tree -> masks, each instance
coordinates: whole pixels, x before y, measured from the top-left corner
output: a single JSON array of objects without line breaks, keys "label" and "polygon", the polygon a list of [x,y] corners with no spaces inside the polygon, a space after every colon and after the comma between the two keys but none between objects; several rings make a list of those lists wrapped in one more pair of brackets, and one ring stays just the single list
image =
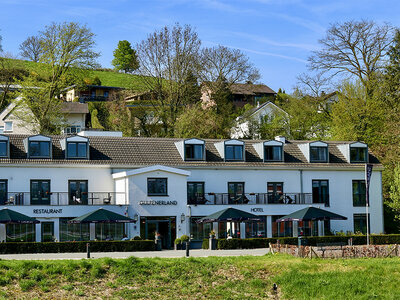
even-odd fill
[{"label": "tree", "polygon": [[200,73],[203,81],[208,82],[215,82],[223,78],[229,85],[240,82],[253,82],[259,79],[260,75],[258,70],[249,62],[249,58],[238,49],[232,49],[220,45],[216,47],[202,49],[201,54],[201,60],[202,68]]},{"label": "tree", "polygon": [[197,34],[190,25],[181,26],[177,24],[172,27],[166,27],[151,34],[144,40],[137,45],[137,50],[139,65],[138,73],[142,76],[139,77],[143,84],[154,96],[149,102],[156,118],[159,119],[163,129],[160,135],[169,136],[173,136],[174,126],[176,120],[179,113],[185,105],[192,101],[190,97],[187,97],[186,88],[191,74],[198,74],[200,41]]},{"label": "tree", "polygon": [[311,75],[312,74],[303,73],[298,76],[297,77],[297,82],[298,86],[297,89],[302,91],[304,95],[308,95],[317,98],[321,97],[325,93],[330,89],[330,79],[326,77],[325,77],[323,72],[318,72],[318,73]]},{"label": "tree", "polygon": [[38,72],[38,76],[31,76],[27,77],[21,83],[22,87],[22,98],[21,105],[30,110],[33,114],[26,114],[19,117],[23,120],[29,123],[37,124],[37,131],[44,134],[58,133],[60,127],[62,122],[60,94],[62,89],[68,86],[70,76],[79,77],[83,77],[85,70],[97,66],[96,59],[100,54],[93,50],[95,44],[94,39],[94,35],[88,27],[72,22],[68,23],[53,23],[40,32],[38,36],[41,42],[42,48],[42,54],[39,61],[43,64]]},{"label": "tree", "polygon": [[42,43],[39,37],[37,36],[30,36],[21,44],[19,48],[21,52],[20,51],[21,56],[30,60],[34,62],[39,62],[39,60],[43,50],[42,47]]},{"label": "tree", "polygon": [[133,48],[132,50],[131,44],[126,40],[122,40],[124,41],[119,41],[117,49],[114,50],[114,58],[112,62],[112,65],[118,70],[122,70],[126,73],[130,73],[138,69],[139,65],[136,52]]},{"label": "tree", "polygon": [[388,24],[379,25],[372,21],[361,20],[363,21],[349,21],[342,23],[336,23],[330,26],[325,37],[319,41],[321,49],[313,52],[312,56],[308,57],[310,69],[322,71],[331,71],[332,75],[343,74],[357,78],[369,91],[373,86],[368,84],[376,72],[380,70],[384,67],[386,53],[392,42],[393,28]]}]

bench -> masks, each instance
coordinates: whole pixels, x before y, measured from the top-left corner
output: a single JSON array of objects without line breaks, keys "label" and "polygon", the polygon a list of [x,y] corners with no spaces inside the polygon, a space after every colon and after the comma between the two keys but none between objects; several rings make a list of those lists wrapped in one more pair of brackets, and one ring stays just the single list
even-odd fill
[{"label": "bench", "polygon": [[318,251],[322,251],[322,255],[324,258],[324,254],[326,250],[343,250],[343,246],[344,246],[347,244],[343,242],[334,242],[332,243],[317,243],[317,249]]}]

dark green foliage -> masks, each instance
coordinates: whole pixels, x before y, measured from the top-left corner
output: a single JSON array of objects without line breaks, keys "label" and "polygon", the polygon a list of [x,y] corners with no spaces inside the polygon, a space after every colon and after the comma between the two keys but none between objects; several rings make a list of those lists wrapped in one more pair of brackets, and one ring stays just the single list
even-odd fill
[{"label": "dark green foliage", "polygon": [[[89,242],[83,241],[81,242],[67,242],[47,243],[21,242],[15,243],[9,242],[0,244],[0,253],[3,254],[35,253],[56,253],[79,252],[86,252],[86,244]],[[142,251],[155,251],[155,246],[154,241],[147,240],[135,241],[90,241],[90,252],[119,252]]]},{"label": "dark green foliage", "polygon": [[112,62],[112,64],[115,68],[117,70],[122,70],[126,73],[130,73],[134,71],[139,68],[139,63],[137,57],[136,52],[133,48],[132,50],[131,44],[126,40],[122,40],[124,41],[119,41],[118,46],[116,50],[114,50],[114,58]]},{"label": "dark green foliage", "polygon": [[209,239],[203,239],[202,245],[202,249],[209,249]]}]

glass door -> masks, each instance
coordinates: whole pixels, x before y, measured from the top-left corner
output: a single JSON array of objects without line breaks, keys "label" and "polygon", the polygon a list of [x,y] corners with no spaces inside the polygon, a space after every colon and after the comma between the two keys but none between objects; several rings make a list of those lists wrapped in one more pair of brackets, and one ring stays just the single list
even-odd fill
[{"label": "glass door", "polygon": [[50,194],[51,196],[50,189],[50,180],[31,180],[31,205],[50,205]]},{"label": "glass door", "polygon": [[7,200],[7,180],[0,180],[0,205],[2,205],[6,204]]},{"label": "glass door", "polygon": [[229,182],[228,185],[228,192],[229,204],[239,204],[243,202],[244,196],[244,182]]},{"label": "glass door", "polygon": [[55,240],[54,233],[54,222],[41,222],[41,241],[44,242],[52,242]]},{"label": "glass door", "polygon": [[69,204],[72,205],[87,205],[88,203],[88,181],[86,180],[70,180],[69,183]]},{"label": "glass door", "polygon": [[283,183],[281,182],[270,182],[267,184],[268,202],[269,203],[274,203],[274,204],[282,202],[283,204],[283,196],[282,198],[283,192]]}]

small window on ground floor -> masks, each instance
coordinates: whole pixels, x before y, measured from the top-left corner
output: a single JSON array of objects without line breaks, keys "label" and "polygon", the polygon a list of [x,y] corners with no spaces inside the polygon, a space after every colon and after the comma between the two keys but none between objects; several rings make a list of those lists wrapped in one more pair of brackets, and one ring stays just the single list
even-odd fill
[{"label": "small window on ground floor", "polygon": [[71,224],[67,222],[72,219],[74,218],[60,218],[59,222],[60,232],[60,240],[61,242],[66,241],[86,241],[90,240],[90,230],[89,228],[90,224],[88,223],[84,223],[76,224],[78,223]]},{"label": "small window on ground floor", "polygon": [[95,227],[96,240],[122,240],[122,239],[125,235],[125,224],[123,223],[97,223],[96,222]]},{"label": "small window on ground floor", "polygon": [[[367,230],[367,221],[366,214],[354,214],[353,218],[354,226],[354,233],[359,233],[366,234]],[[370,225],[370,218],[368,218],[369,223]],[[370,229],[370,226],[369,227]]]},{"label": "small window on ground floor", "polygon": [[272,236],[275,237],[292,237],[293,235],[293,230],[292,221],[284,222],[276,222],[276,220],[282,217],[283,217],[283,215],[280,215],[276,216],[272,216]]},{"label": "small window on ground floor", "polygon": [[267,233],[266,216],[260,216],[260,221],[258,222],[246,222],[245,225],[245,238],[263,238],[267,237]]},{"label": "small window on ground floor", "polygon": [[212,230],[212,223],[196,223],[197,220],[201,218],[202,217],[191,217],[190,222],[190,233],[193,240],[200,240],[207,239],[209,238],[209,234]]},{"label": "small window on ground floor", "polygon": [[35,224],[6,224],[6,242],[34,242],[35,240],[36,233],[35,228]]}]

